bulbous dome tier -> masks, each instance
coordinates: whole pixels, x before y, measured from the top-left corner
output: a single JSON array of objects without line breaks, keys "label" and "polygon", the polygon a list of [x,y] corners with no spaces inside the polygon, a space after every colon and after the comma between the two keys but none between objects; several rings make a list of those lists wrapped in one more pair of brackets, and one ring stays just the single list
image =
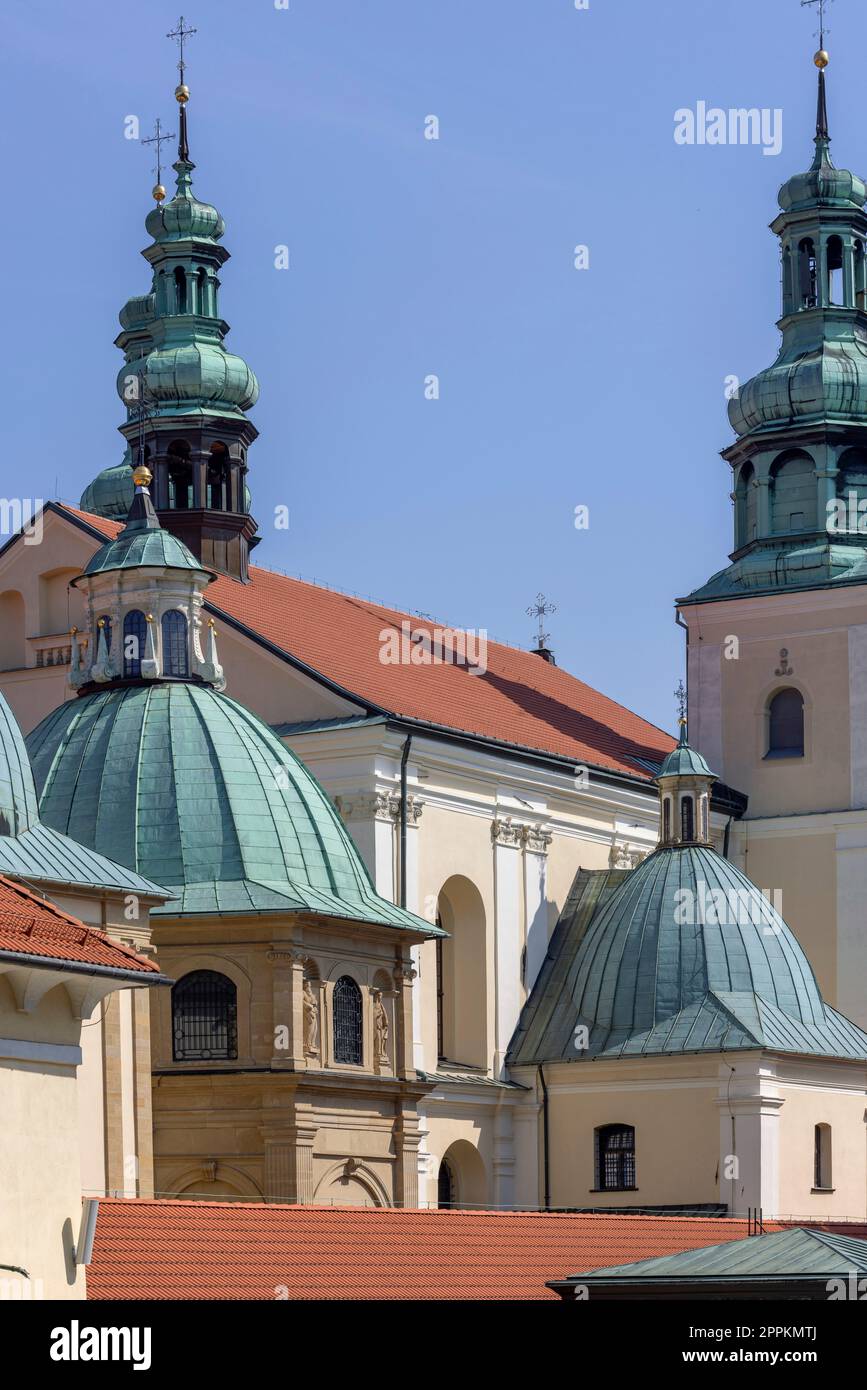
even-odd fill
[{"label": "bulbous dome tier", "polygon": [[219,342],[196,341],[154,349],[145,357],[122,367],[117,378],[118,393],[124,401],[130,375],[144,376],[145,396],[149,401],[186,410],[211,407],[217,410],[228,407],[233,414],[242,413],[254,405],[259,396],[259,386],[255,375],[243,359],[226,351]]},{"label": "bulbous dome tier", "polygon": [[843,327],[846,335],[834,339],[830,321],[833,311],[824,310],[824,315],[829,336],[811,349],[783,353],[777,362],[740,386],[738,395],[729,400],[728,413],[731,426],[738,435],[799,420],[867,418],[867,336],[860,324],[852,325],[851,314]]},{"label": "bulbous dome tier", "polygon": [[80,499],[81,510],[110,519],[125,520],[134,497],[134,486],[131,465],[125,461],[104,470],[87,486]]},{"label": "bulbous dome tier", "polygon": [[782,185],[778,194],[779,207],[785,212],[798,211],[808,207],[820,206],[862,209],[867,199],[867,185],[856,175],[848,170],[835,168],[824,151],[820,151],[820,156],[808,171],[793,176]]},{"label": "bulbous dome tier", "polygon": [[203,568],[186,545],[172,534],[161,529],[126,531],[104,545],[92,556],[83,574],[89,576],[116,570],[135,569],[142,567],[156,567],[161,569],[192,570],[202,573]]},{"label": "bulbous dome tier", "polygon": [[428,924],[377,896],[360,856],[322,787],[294,754],[248,709],[209,687],[185,683],[153,683],[99,691],[61,705],[30,734],[28,744],[44,821],[174,890],[177,898],[160,911],[168,913],[310,912],[434,934]]},{"label": "bulbous dome tier", "polygon": [[192,194],[190,172],[194,165],[180,162],[173,167],[178,171],[177,191],[170,201],[152,209],[145,220],[146,229],[156,243],[162,243],[192,239],[217,242],[223,235],[225,230],[224,219],[214,206],[198,201]]}]

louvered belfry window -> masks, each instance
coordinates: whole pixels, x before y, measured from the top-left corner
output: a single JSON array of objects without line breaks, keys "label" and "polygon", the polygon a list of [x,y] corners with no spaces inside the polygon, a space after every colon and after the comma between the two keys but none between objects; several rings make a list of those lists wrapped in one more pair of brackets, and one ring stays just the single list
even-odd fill
[{"label": "louvered belfry window", "polygon": [[361,1065],[363,1060],[363,1017],[361,992],[355,981],[348,975],[337,979],[333,993],[333,1020],[334,1058],[336,1062]]},{"label": "louvered belfry window", "polygon": [[635,1188],[635,1132],[632,1126],[610,1125],[597,1129],[596,1134],[597,1149],[596,1156],[596,1187],[600,1190],[627,1190]]},{"label": "louvered belfry window", "polygon": [[173,1054],[174,1061],[236,1060],[238,1055],[237,1038],[237,992],[234,983],[224,975],[213,971],[195,971],[181,978],[172,988]]}]

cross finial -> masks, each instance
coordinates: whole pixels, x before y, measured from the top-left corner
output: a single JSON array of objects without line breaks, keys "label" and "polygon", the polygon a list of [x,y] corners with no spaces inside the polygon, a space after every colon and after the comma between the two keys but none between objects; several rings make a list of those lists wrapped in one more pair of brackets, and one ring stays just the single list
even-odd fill
[{"label": "cross finial", "polygon": [[537,644],[540,649],[545,649],[551,634],[544,632],[544,620],[547,615],[557,611],[557,604],[548,601],[542,592],[537,594],[535,602],[526,611],[528,616],[537,618],[538,624]]},{"label": "cross finial", "polygon": [[686,721],[687,699],[687,694],[682,678],[679,682],[674,694],[678,707],[678,721],[682,726]]},{"label": "cross finial", "polygon": [[156,148],[156,162],[154,168],[156,176],[156,184],[153,195],[160,201],[162,200],[157,196],[157,190],[162,188],[162,160],[161,149],[163,143],[175,138],[174,133],[167,133],[163,131],[161,120],[157,117],[154,124],[154,135],[144,139],[140,142],[144,145],[154,144]]},{"label": "cross finial", "polygon": [[180,53],[178,65],[180,76],[180,84],[184,86],[185,76],[185,66],[184,47],[185,41],[198,31],[194,28],[185,26],[184,17],[180,16],[176,30],[168,32],[167,37],[174,39],[178,42]]},{"label": "cross finial", "polygon": [[824,50],[824,41],[826,32],[825,23],[826,6],[832,2],[832,0],[801,0],[801,7],[815,5],[818,7],[819,27],[817,34],[820,50]]}]

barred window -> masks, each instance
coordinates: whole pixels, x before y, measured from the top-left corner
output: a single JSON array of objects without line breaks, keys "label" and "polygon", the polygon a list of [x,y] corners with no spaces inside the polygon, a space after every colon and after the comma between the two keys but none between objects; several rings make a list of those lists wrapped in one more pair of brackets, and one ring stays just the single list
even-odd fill
[{"label": "barred window", "polygon": [[635,1188],[635,1132],[632,1126],[610,1125],[598,1128],[595,1132],[595,1145],[596,1189],[601,1190],[630,1190]]},{"label": "barred window", "polygon": [[237,1040],[237,992],[234,983],[224,975],[213,971],[195,971],[181,978],[172,988],[173,1054],[174,1061],[236,1060],[238,1055]]},{"label": "barred window", "polygon": [[141,673],[141,662],[145,646],[147,625],[144,613],[139,610],[131,610],[125,615],[123,627],[123,641],[124,673],[125,677],[139,677]]},{"label": "barred window", "polygon": [[171,676],[185,676],[189,675],[188,656],[187,621],[185,615],[180,610],[172,610],[163,614],[161,622],[163,649],[163,673]]},{"label": "barred window", "polygon": [[338,1062],[361,1065],[363,1060],[363,1016],[361,991],[355,981],[348,975],[337,979],[333,993],[333,1013],[334,1059]]}]

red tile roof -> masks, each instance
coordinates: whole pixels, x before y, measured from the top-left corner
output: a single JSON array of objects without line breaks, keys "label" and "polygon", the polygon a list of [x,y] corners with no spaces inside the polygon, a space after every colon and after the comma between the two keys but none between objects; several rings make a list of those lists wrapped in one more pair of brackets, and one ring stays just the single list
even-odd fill
[{"label": "red tile roof", "polygon": [[106,934],[83,923],[21,885],[0,875],[0,959],[6,951],[35,957],[159,974],[158,966],[132,949],[115,942]]},{"label": "red tile roof", "polygon": [[748,1236],[748,1222],[732,1219],[328,1207],[171,1200],[101,1200],[92,1261],[86,1273],[89,1299],[297,1299],[536,1300],[556,1298],[545,1281],[608,1265],[687,1250]]},{"label": "red tile roof", "polygon": [[[650,778],[636,758],[660,761],[675,745],[675,739],[560,668],[549,664],[534,653],[488,641],[485,674],[471,675],[467,667],[444,660],[440,665],[384,664],[380,659],[383,632],[400,630],[403,622],[431,634],[437,626],[429,621],[252,565],[249,585],[221,576],[208,588],[208,606],[244,625],[357,699],[391,714],[613,770]],[[64,508],[109,538],[117,534],[120,525],[69,507]]]}]

